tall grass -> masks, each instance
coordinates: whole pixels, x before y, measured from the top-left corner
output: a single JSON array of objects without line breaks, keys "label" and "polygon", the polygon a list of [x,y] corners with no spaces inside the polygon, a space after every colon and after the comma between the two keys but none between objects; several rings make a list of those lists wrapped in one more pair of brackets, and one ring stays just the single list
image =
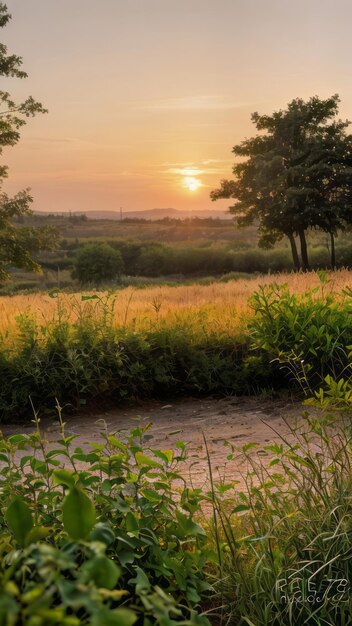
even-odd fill
[{"label": "tall grass", "polygon": [[[172,325],[177,318],[184,318],[187,323],[187,316],[196,312],[202,313],[208,326],[223,327],[226,333],[231,328],[238,332],[240,319],[252,313],[247,301],[260,286],[274,283],[287,285],[292,293],[301,293],[320,284],[319,276],[314,272],[304,274],[279,274],[274,277],[267,275],[225,282],[215,282],[208,285],[185,285],[174,287],[149,287],[140,291],[131,287],[111,292],[87,291],[85,295],[95,295],[103,298],[110,293],[114,293],[116,297],[114,309],[114,323],[118,326],[125,324],[134,328],[144,327],[153,321],[153,301],[157,298],[161,301],[160,316],[168,324]],[[99,300],[82,302],[82,293],[66,294],[58,292],[56,298],[41,294],[7,296],[0,298],[0,333],[15,332],[17,316],[27,312],[34,316],[43,326],[56,317],[58,304],[67,311],[69,321],[74,323],[77,318],[77,309],[86,308],[89,314],[93,314]],[[338,294],[344,287],[352,287],[352,271],[342,270],[330,275],[331,280],[330,289]]]},{"label": "tall grass", "polygon": [[222,557],[219,579],[215,584],[218,591],[218,601],[222,606],[221,623],[231,625],[270,626],[334,626],[352,624],[351,566],[352,558],[351,522],[352,506],[351,491],[352,483],[351,420],[340,421],[320,415],[318,419],[306,415],[298,425],[290,427],[290,433],[278,443],[262,447],[257,444],[248,445],[239,450],[232,449],[227,457],[245,469],[245,491],[239,491],[232,482],[215,484],[209,497],[214,504],[217,518],[216,533],[217,543],[221,545]]},{"label": "tall grass", "polygon": [[[115,402],[151,396],[166,397],[182,394],[242,392],[253,388],[250,363],[243,367],[248,350],[246,337],[234,337],[217,328],[210,329],[201,313],[174,321],[172,327],[160,319],[160,302],[156,299],[153,304],[153,318],[145,329],[134,330],[124,321],[121,326],[116,326],[114,320],[114,299],[106,298],[96,300],[93,296],[75,310],[75,319],[71,322],[70,313],[59,300],[56,318],[41,325],[36,318],[27,314],[17,317],[17,331],[7,336],[0,347],[0,376],[2,380],[0,391],[0,419],[7,419],[13,415],[30,417],[30,398],[36,407],[53,408],[56,398],[65,405],[66,410],[78,408],[95,398],[102,398],[106,401]],[[259,371],[257,383],[261,384]]]},{"label": "tall grass", "polygon": [[[192,394],[237,394],[252,393],[291,384],[286,372],[290,372],[314,389],[326,375],[341,377],[349,361],[348,345],[352,343],[350,319],[351,298],[348,291],[351,278],[349,272],[338,272],[323,289],[321,279],[316,274],[279,277],[273,286],[268,278],[255,281],[224,283],[206,286],[154,289],[138,292],[128,289],[116,294],[96,293],[71,297],[52,294],[51,298],[33,300],[39,305],[44,304],[42,311],[30,308],[3,323],[0,350],[0,420],[15,415],[29,415],[30,397],[43,408],[50,409],[57,398],[70,408],[76,409],[96,398],[102,398],[110,402],[146,397],[165,397]],[[257,290],[248,306],[247,296],[256,286]],[[7,301],[13,307],[24,300],[14,298]],[[291,287],[283,285],[286,279]]]}]

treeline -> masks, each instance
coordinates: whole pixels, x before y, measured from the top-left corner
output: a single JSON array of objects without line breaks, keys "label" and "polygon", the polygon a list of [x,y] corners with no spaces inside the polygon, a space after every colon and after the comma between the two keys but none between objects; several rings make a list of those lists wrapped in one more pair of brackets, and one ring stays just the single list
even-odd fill
[{"label": "treeline", "polygon": [[[261,273],[291,271],[292,265],[289,249],[285,248],[279,248],[271,250],[263,250],[252,247],[239,250],[224,246],[184,247],[171,246],[155,242],[148,243],[128,241],[119,241],[113,240],[104,245],[120,252],[122,261],[122,273],[129,276],[135,276],[156,277],[178,275],[185,276],[199,276],[220,275],[232,272]],[[62,241],[62,249],[51,254],[47,254],[40,259],[42,267],[49,270],[73,270],[75,266],[77,255],[87,244],[82,245],[78,242],[70,242]],[[311,248],[311,264],[314,269],[322,269],[329,266],[329,249],[321,244]],[[345,242],[337,248],[336,257],[336,264],[340,267],[352,267],[352,245]],[[102,245],[95,243],[95,247]]]}]

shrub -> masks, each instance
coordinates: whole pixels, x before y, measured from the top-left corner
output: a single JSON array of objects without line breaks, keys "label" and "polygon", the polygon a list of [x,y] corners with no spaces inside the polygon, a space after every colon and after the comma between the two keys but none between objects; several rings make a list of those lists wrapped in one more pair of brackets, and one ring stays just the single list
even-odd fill
[{"label": "shrub", "polygon": [[145,246],[142,250],[138,258],[136,265],[137,274],[144,276],[150,276],[152,277],[175,273],[175,269],[173,269],[173,252],[171,248],[168,248],[159,244]]},{"label": "shrub", "polygon": [[113,280],[119,277],[123,270],[123,262],[121,253],[117,250],[106,244],[92,243],[86,245],[79,249],[74,260],[74,268],[73,277],[78,279],[83,284],[92,284],[97,285],[103,282]]},{"label": "shrub", "polygon": [[352,343],[352,331],[351,316],[352,298],[349,289],[339,294],[332,292],[324,274],[321,274],[321,286],[307,291],[299,295],[290,293],[287,285],[280,286],[275,284],[264,286],[249,300],[255,313],[249,324],[252,346],[256,350],[266,354],[279,367],[287,372],[290,380],[298,382],[306,393],[312,393],[312,390],[322,386],[327,375],[337,381],[341,376],[352,373],[349,354]]}]

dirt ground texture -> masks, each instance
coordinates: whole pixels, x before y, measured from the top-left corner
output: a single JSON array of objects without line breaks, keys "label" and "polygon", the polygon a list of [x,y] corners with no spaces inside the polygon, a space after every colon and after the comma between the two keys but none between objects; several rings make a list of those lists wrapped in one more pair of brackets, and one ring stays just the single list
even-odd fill
[{"label": "dirt ground texture", "polygon": [[[167,404],[155,401],[131,408],[121,407],[101,413],[78,415],[66,419],[66,435],[76,434],[75,445],[88,450],[90,442],[98,442],[101,438],[102,424],[101,419],[105,421],[109,432],[114,432],[123,439],[129,429],[137,426],[139,419],[144,423],[153,422],[148,434],[152,436],[146,446],[156,449],[174,449],[177,441],[182,440],[187,444],[188,459],[182,471],[185,479],[190,486],[203,487],[207,485],[209,477],[208,462],[206,458],[203,433],[207,442],[214,479],[239,480],[239,488],[244,487],[244,478],[249,469],[239,455],[235,455],[233,460],[227,461],[226,457],[232,450],[223,443],[227,442],[239,448],[248,443],[255,442],[260,445],[253,454],[260,454],[264,464],[266,455],[270,459],[263,448],[279,440],[281,435],[285,436],[289,430],[289,425],[302,415],[304,408],[300,402],[293,402],[286,399],[267,400],[244,397],[228,397],[219,399],[185,399]],[[59,424],[48,420],[42,420],[41,425],[49,441],[54,442],[59,436]],[[2,428],[3,433],[7,435],[17,432],[27,433],[34,429],[33,425],[13,425]]]}]

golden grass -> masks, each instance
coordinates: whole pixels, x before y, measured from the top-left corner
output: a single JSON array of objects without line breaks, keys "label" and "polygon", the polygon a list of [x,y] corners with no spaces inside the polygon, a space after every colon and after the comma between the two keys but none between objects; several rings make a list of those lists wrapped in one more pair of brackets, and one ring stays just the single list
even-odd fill
[{"label": "golden grass", "polygon": [[[319,284],[319,277],[315,272],[305,274],[284,274],[272,276],[264,276],[207,285],[200,285],[169,287],[154,287],[143,289],[125,288],[114,293],[115,301],[113,314],[116,325],[132,328],[143,328],[161,319],[165,325],[173,324],[178,321],[184,324],[195,324],[209,332],[220,332],[238,335],[250,312],[247,300],[260,285],[276,282],[280,284],[287,283],[293,293],[300,293]],[[29,314],[36,318],[40,325],[48,324],[57,317],[59,309],[64,319],[73,322],[81,315],[96,315],[101,306],[98,300],[82,301],[82,293],[75,294],[61,294],[56,298],[41,294],[7,296],[0,298],[0,330],[1,334],[16,333],[17,324],[16,318],[22,314]],[[329,275],[331,282],[329,288],[338,291],[345,287],[352,287],[352,271],[342,270]],[[111,303],[111,297],[107,300],[107,293],[99,292],[84,292],[85,295],[97,295],[103,303]]]}]

